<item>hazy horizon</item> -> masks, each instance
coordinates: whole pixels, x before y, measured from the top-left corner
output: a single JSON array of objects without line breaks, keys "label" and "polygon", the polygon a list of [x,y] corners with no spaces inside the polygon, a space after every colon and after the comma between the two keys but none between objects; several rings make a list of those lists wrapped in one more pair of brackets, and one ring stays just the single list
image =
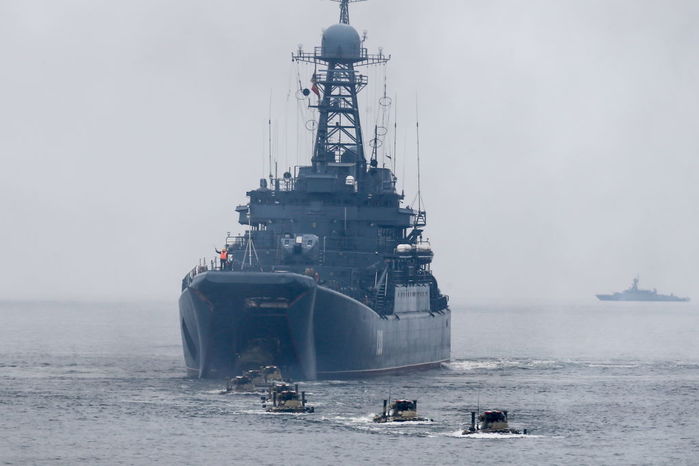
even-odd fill
[{"label": "hazy horizon", "polygon": [[[393,55],[387,69],[388,93],[398,105],[397,175],[408,205],[415,198],[415,104],[419,100],[423,200],[428,211],[427,234],[436,253],[433,269],[442,289],[457,304],[486,299],[594,300],[594,294],[623,290],[638,273],[641,287],[698,299],[697,266],[699,262],[699,132],[696,127],[699,120],[699,3],[690,1],[467,1],[447,0],[435,5],[420,1],[372,0],[350,6],[351,23],[360,31],[368,30],[367,48]],[[36,0],[22,1],[0,1],[0,55],[5,61],[0,78],[0,211],[2,215],[0,300],[30,299],[165,300],[178,298],[181,278],[204,256],[211,258],[227,232],[242,232],[233,210],[266,172],[266,130],[271,97],[275,158],[282,167],[309,163],[311,143],[294,96],[299,80],[308,87],[312,68],[291,63],[291,53],[301,43],[307,51],[320,43],[321,30],[338,20],[338,4],[323,0],[241,2]],[[371,83],[360,100],[365,134],[370,131],[383,85],[383,68],[367,69]]]}]

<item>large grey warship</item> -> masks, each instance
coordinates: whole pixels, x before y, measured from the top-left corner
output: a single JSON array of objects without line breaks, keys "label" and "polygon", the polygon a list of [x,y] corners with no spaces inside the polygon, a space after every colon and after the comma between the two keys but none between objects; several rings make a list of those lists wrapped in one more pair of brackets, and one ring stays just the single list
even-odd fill
[{"label": "large grey warship", "polygon": [[678,297],[673,294],[667,295],[659,294],[655,289],[651,290],[642,289],[638,288],[639,278],[635,277],[631,287],[621,292],[616,292],[612,294],[600,294],[596,295],[599,300],[606,301],[655,301],[686,302],[690,300],[688,297]]},{"label": "large grey warship", "polygon": [[337,0],[340,4],[340,22],[324,30],[321,46],[308,53],[300,49],[292,55],[294,61],[313,64],[312,89],[298,89],[318,113],[311,165],[292,168],[281,176],[261,180],[258,188],[246,192],[249,202],[236,208],[244,234],[228,236],[219,262],[197,266],[184,276],[179,303],[181,330],[186,367],[189,375],[201,377],[231,376],[269,363],[279,366],[286,375],[308,379],[365,375],[439,365],[450,358],[450,313],[447,296],[441,292],[431,270],[433,252],[429,243],[422,238],[427,216],[419,201],[417,210],[403,205],[392,169],[379,164],[374,144],[370,159],[366,160],[357,95],[367,84],[367,78],[355,69],[360,66],[385,64],[389,58],[382,53],[368,54],[364,41],[349,23],[348,4],[355,0]]}]

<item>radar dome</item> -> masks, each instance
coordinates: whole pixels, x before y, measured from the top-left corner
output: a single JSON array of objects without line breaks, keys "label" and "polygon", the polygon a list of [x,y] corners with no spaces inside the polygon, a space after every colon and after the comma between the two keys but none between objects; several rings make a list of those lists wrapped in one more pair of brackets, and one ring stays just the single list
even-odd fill
[{"label": "radar dome", "polygon": [[361,57],[361,40],[359,34],[351,25],[339,23],[331,26],[324,31],[322,39],[322,56],[331,59],[352,60],[359,60]]}]

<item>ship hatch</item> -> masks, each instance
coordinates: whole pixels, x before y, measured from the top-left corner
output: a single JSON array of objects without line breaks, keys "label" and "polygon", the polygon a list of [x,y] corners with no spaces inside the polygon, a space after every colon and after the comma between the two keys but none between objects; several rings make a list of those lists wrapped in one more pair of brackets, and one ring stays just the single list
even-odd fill
[{"label": "ship hatch", "polygon": [[300,365],[292,339],[287,317],[284,311],[286,307],[284,302],[270,301],[257,306],[250,306],[238,330],[239,336],[236,355],[238,370],[243,371],[250,369],[259,369],[260,366],[275,365],[281,368],[283,373],[292,375]]}]

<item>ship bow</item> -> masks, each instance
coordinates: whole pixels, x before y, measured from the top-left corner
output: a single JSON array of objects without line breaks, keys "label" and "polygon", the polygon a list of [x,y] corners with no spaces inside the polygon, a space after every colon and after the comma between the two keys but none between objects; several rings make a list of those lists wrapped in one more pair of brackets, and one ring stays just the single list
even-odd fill
[{"label": "ship bow", "polygon": [[313,323],[316,288],[316,282],[308,276],[291,273],[209,271],[197,275],[184,289],[180,298],[181,330],[186,364],[190,375],[201,377],[216,376],[229,376],[263,365],[273,364],[282,367],[288,374],[307,379],[316,379],[315,344],[313,330]]}]

